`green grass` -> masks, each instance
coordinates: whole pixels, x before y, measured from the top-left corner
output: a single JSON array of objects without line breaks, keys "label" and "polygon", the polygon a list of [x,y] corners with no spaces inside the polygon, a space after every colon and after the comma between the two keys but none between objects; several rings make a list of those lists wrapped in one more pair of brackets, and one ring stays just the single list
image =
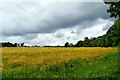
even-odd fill
[{"label": "green grass", "polygon": [[[65,78],[118,78],[120,75],[119,76],[120,72],[118,69],[118,54],[111,54],[113,53],[106,55],[97,57],[93,59],[88,60],[84,59],[86,60],[77,60],[71,61],[67,63],[64,62],[56,65],[46,70],[47,73],[44,76],[45,77],[58,77],[62,78],[60,77]],[[49,73],[51,74],[47,74]],[[48,76],[46,75],[50,75]]]},{"label": "green grass", "polygon": [[109,54],[97,56],[97,57],[89,59],[90,60],[85,59],[81,60],[75,60],[67,62],[62,62],[57,64],[50,67],[49,66],[48,68],[46,63],[46,67],[43,71],[43,69],[41,69],[41,65],[30,65],[33,67],[29,67],[29,65],[22,65],[22,68],[21,66],[20,68],[21,65],[17,64],[19,65],[12,65],[11,64],[10,69],[9,69],[2,71],[2,77],[5,78],[120,78],[120,72],[118,68],[118,66],[120,66],[118,63],[118,58],[119,54],[117,53],[109,53]]}]

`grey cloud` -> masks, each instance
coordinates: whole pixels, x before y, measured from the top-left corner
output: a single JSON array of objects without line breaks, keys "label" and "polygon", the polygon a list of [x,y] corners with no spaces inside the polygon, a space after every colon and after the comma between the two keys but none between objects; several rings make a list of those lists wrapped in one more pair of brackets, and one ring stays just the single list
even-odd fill
[{"label": "grey cloud", "polygon": [[[39,35],[35,34],[23,35],[18,37],[16,36],[11,37],[7,38],[6,36],[6,39],[4,38],[5,41],[9,41],[8,40],[12,42],[12,41],[15,42],[19,42],[19,43],[23,42],[27,44],[34,45],[64,45],[65,42],[74,43],[74,44],[79,40],[83,40],[86,36],[90,38],[91,37],[95,37],[100,36],[106,33],[107,30],[103,31],[103,28],[107,26],[106,24],[110,24],[106,22],[108,22],[112,23],[112,21],[108,19],[106,20],[102,19],[98,19],[94,21],[93,22],[89,23],[93,25],[89,27],[91,28],[86,28],[82,30],[81,31],[81,27],[80,26],[82,25],[78,25],[74,27],[70,28],[57,30],[56,32],[43,34],[37,34]],[[88,25],[90,24],[86,25],[86,26],[90,26]],[[112,25],[111,23],[110,27]]]},{"label": "grey cloud", "polygon": [[76,30],[72,30],[71,33],[74,34],[76,33]]},{"label": "grey cloud", "polygon": [[21,37],[27,40],[31,40],[38,37],[38,34],[27,34],[23,36],[21,36]]},{"label": "grey cloud", "polygon": [[58,3],[60,2],[47,4],[38,3],[34,2],[18,3],[10,2],[12,3],[8,3],[2,4],[0,6],[0,24],[2,27],[3,42],[4,41],[16,42],[20,43],[23,42],[27,44],[34,45],[38,44],[41,45],[64,45],[65,42],[74,43],[78,41],[78,40],[85,39],[83,38],[87,36],[90,37],[96,37],[105,34],[106,32],[113,23],[115,21],[110,19],[108,14],[107,14],[106,10],[108,6],[101,2],[101,3],[90,2],[86,3],[80,3],[64,2]]},{"label": "grey cloud", "polygon": [[[79,8],[74,10],[74,8],[71,8],[71,10],[65,11],[62,12],[67,12],[67,14],[65,15],[59,15],[54,18],[56,19],[50,20],[45,21],[48,23],[46,24],[49,24],[51,28],[47,31],[50,31],[51,32],[57,29],[64,28],[72,27],[76,25],[83,24],[81,23],[88,20],[91,21],[89,20],[94,20],[99,17],[106,18],[108,18],[108,15],[104,13],[106,13],[106,12],[104,8],[105,8],[105,5],[102,4],[102,2],[100,6],[97,2],[95,6],[93,6],[93,3],[90,3],[88,4],[92,6],[88,6],[88,7],[92,7],[88,9],[91,11],[88,11],[87,7],[85,9],[84,9]],[[44,31],[48,29],[43,28],[46,29],[44,30],[41,31],[46,32]],[[84,3],[84,6],[86,4],[87,5],[88,3]],[[84,25],[83,27],[80,28],[83,29],[84,29]],[[85,10],[85,14],[83,13],[84,11]],[[88,27],[90,26],[85,26]],[[94,8],[95,7],[97,8]]]},{"label": "grey cloud", "polygon": [[64,35],[63,33],[56,33],[55,36],[56,37],[60,38],[65,36]]},{"label": "grey cloud", "polygon": [[[9,5],[5,4],[7,5],[2,6],[2,8],[0,8],[0,11],[2,15],[3,21],[0,21],[3,23],[2,28],[3,26],[2,34],[4,35],[8,35],[8,36],[12,35],[16,36],[18,35],[22,35],[36,33],[50,33],[55,32],[55,31],[60,29],[73,27],[76,25],[83,24],[81,23],[87,20],[94,20],[99,17],[104,18],[104,19],[108,18],[108,14],[106,12],[107,6],[103,3],[94,3],[90,2],[92,3],[57,3],[43,6],[45,5],[42,5],[41,7],[41,3],[9,3]],[[84,29],[84,27],[81,27],[81,29]]]},{"label": "grey cloud", "polygon": [[113,21],[107,21],[105,25],[105,28],[104,26],[102,30],[104,31],[108,30],[111,26],[112,24],[113,26]]}]

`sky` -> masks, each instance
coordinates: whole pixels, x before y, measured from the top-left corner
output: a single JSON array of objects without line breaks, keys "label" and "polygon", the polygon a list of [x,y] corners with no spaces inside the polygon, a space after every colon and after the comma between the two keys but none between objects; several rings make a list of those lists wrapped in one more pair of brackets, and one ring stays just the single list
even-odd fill
[{"label": "sky", "polygon": [[107,31],[113,24],[114,23],[114,19],[110,18],[108,12],[107,14],[107,10],[109,6],[105,4],[101,1],[102,2],[81,2],[63,1],[59,2],[54,0],[52,1],[48,0],[36,1],[29,0],[31,1],[17,1],[19,2],[11,1],[12,2],[5,0],[4,1],[0,3],[0,29],[1,33],[0,36],[2,36],[0,41],[6,42],[19,43],[24,43],[27,45],[41,45],[39,46],[48,45],[53,45],[51,46],[59,45],[63,45],[66,43],[64,42],[74,43],[74,44],[78,42],[76,41],[83,40],[84,40],[84,37],[90,37],[88,38],[95,37],[96,37],[104,35]]}]

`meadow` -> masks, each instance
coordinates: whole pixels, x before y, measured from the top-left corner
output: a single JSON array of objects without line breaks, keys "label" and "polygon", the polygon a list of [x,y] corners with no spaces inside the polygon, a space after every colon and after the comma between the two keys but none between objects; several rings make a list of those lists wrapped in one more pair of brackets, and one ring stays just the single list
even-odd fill
[{"label": "meadow", "polygon": [[119,78],[120,74],[118,60],[119,53],[118,55],[118,50],[115,46],[115,48],[108,47],[106,48],[98,47],[91,47],[93,48],[87,47],[77,47],[79,48],[71,47],[65,48],[49,47],[43,48],[45,47],[23,47],[9,48],[5,47],[7,48],[2,48],[2,78]]}]

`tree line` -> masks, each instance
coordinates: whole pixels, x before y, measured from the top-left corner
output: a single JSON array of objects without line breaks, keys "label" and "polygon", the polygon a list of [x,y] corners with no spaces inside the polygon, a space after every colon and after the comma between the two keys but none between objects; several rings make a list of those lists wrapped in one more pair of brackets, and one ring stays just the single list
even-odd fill
[{"label": "tree line", "polygon": [[1,42],[0,45],[0,47],[25,47],[24,43],[19,43],[21,44],[16,43],[6,42]]}]

